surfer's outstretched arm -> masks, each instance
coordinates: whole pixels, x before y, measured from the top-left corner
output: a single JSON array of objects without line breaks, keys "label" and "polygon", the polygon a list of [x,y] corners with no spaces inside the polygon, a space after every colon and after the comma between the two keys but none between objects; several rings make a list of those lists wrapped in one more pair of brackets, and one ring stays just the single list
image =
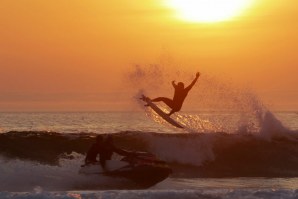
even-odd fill
[{"label": "surfer's outstretched arm", "polygon": [[113,147],[113,151],[118,154],[122,156],[128,156],[132,154],[132,152],[118,148],[114,146]]},{"label": "surfer's outstretched arm", "polygon": [[175,89],[177,86],[175,83],[175,79],[173,82],[172,80],[172,84]]},{"label": "surfer's outstretched arm", "polygon": [[197,81],[200,75],[199,71],[198,73],[197,71],[195,79],[193,80],[191,84],[187,87],[185,89],[189,91],[195,84]]}]

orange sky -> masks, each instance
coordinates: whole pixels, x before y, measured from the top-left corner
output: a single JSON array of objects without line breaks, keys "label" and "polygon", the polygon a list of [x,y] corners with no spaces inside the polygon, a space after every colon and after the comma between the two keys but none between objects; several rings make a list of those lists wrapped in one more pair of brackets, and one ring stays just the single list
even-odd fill
[{"label": "orange sky", "polygon": [[[131,71],[134,64],[142,64],[147,65],[156,63],[163,56],[171,57],[171,64],[164,66],[169,70],[185,71],[194,73],[198,70],[202,71],[203,75],[225,78],[229,81],[250,86],[262,100],[277,110],[298,110],[298,55],[298,1],[294,0],[277,1],[273,0],[261,0],[240,16],[222,23],[212,24],[189,23],[176,18],[174,12],[156,0],[141,1],[137,0],[111,0],[107,1],[89,0],[53,0],[49,1],[31,0],[2,0],[0,6],[0,111],[84,111],[131,110],[131,98],[137,88],[131,88],[124,81],[123,77],[127,72]],[[172,92],[170,85],[167,94]],[[170,83],[173,79],[165,79]]]}]

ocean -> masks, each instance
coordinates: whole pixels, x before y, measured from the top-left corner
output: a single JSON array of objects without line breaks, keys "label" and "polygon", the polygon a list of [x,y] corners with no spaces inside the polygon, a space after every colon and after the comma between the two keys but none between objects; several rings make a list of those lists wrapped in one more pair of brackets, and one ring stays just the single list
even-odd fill
[{"label": "ocean", "polygon": [[[147,108],[147,112],[24,112],[0,112],[0,198],[137,198],[217,198],[298,198],[298,112],[281,112],[261,111],[247,113],[228,111],[182,112],[176,114],[172,117],[185,126],[185,129],[178,129],[165,122]],[[97,134],[113,134],[117,146],[129,150],[146,151],[154,154],[169,164],[173,171],[169,178],[147,189],[137,189],[133,187],[127,187],[127,182],[120,179],[106,178],[79,174],[78,170],[83,163],[85,154]]]}]

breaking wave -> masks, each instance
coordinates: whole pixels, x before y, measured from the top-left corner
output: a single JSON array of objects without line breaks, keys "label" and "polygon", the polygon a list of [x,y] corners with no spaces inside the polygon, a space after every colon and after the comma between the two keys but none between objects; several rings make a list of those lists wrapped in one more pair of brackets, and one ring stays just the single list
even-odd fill
[{"label": "breaking wave", "polygon": [[[221,132],[215,133],[187,133],[168,134],[152,132],[127,132],[114,133],[115,144],[120,147],[130,150],[134,150],[147,151],[155,154],[162,159],[168,162],[173,169],[173,177],[242,177],[246,176],[263,177],[279,177],[298,176],[298,136],[296,132],[287,133],[287,134],[274,133],[268,139],[260,134],[229,134]],[[48,132],[7,132],[0,135],[0,154],[6,161],[0,165],[7,164],[12,161],[36,162],[37,165],[62,166],[61,161],[66,160],[83,163],[83,158],[88,148],[94,141],[95,134],[86,133],[76,134],[68,134]]]}]

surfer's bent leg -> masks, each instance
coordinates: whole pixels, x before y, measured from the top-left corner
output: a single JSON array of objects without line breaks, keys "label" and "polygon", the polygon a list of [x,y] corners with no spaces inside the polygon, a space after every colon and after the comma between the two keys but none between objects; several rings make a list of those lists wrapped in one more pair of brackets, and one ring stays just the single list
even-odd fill
[{"label": "surfer's bent leg", "polygon": [[174,105],[173,100],[165,97],[159,97],[154,99],[153,98],[152,102],[158,102],[162,101],[168,106],[171,108],[173,108]]},{"label": "surfer's bent leg", "polygon": [[170,116],[174,113],[178,111],[172,110],[171,110],[169,114],[168,112],[168,116]]}]

